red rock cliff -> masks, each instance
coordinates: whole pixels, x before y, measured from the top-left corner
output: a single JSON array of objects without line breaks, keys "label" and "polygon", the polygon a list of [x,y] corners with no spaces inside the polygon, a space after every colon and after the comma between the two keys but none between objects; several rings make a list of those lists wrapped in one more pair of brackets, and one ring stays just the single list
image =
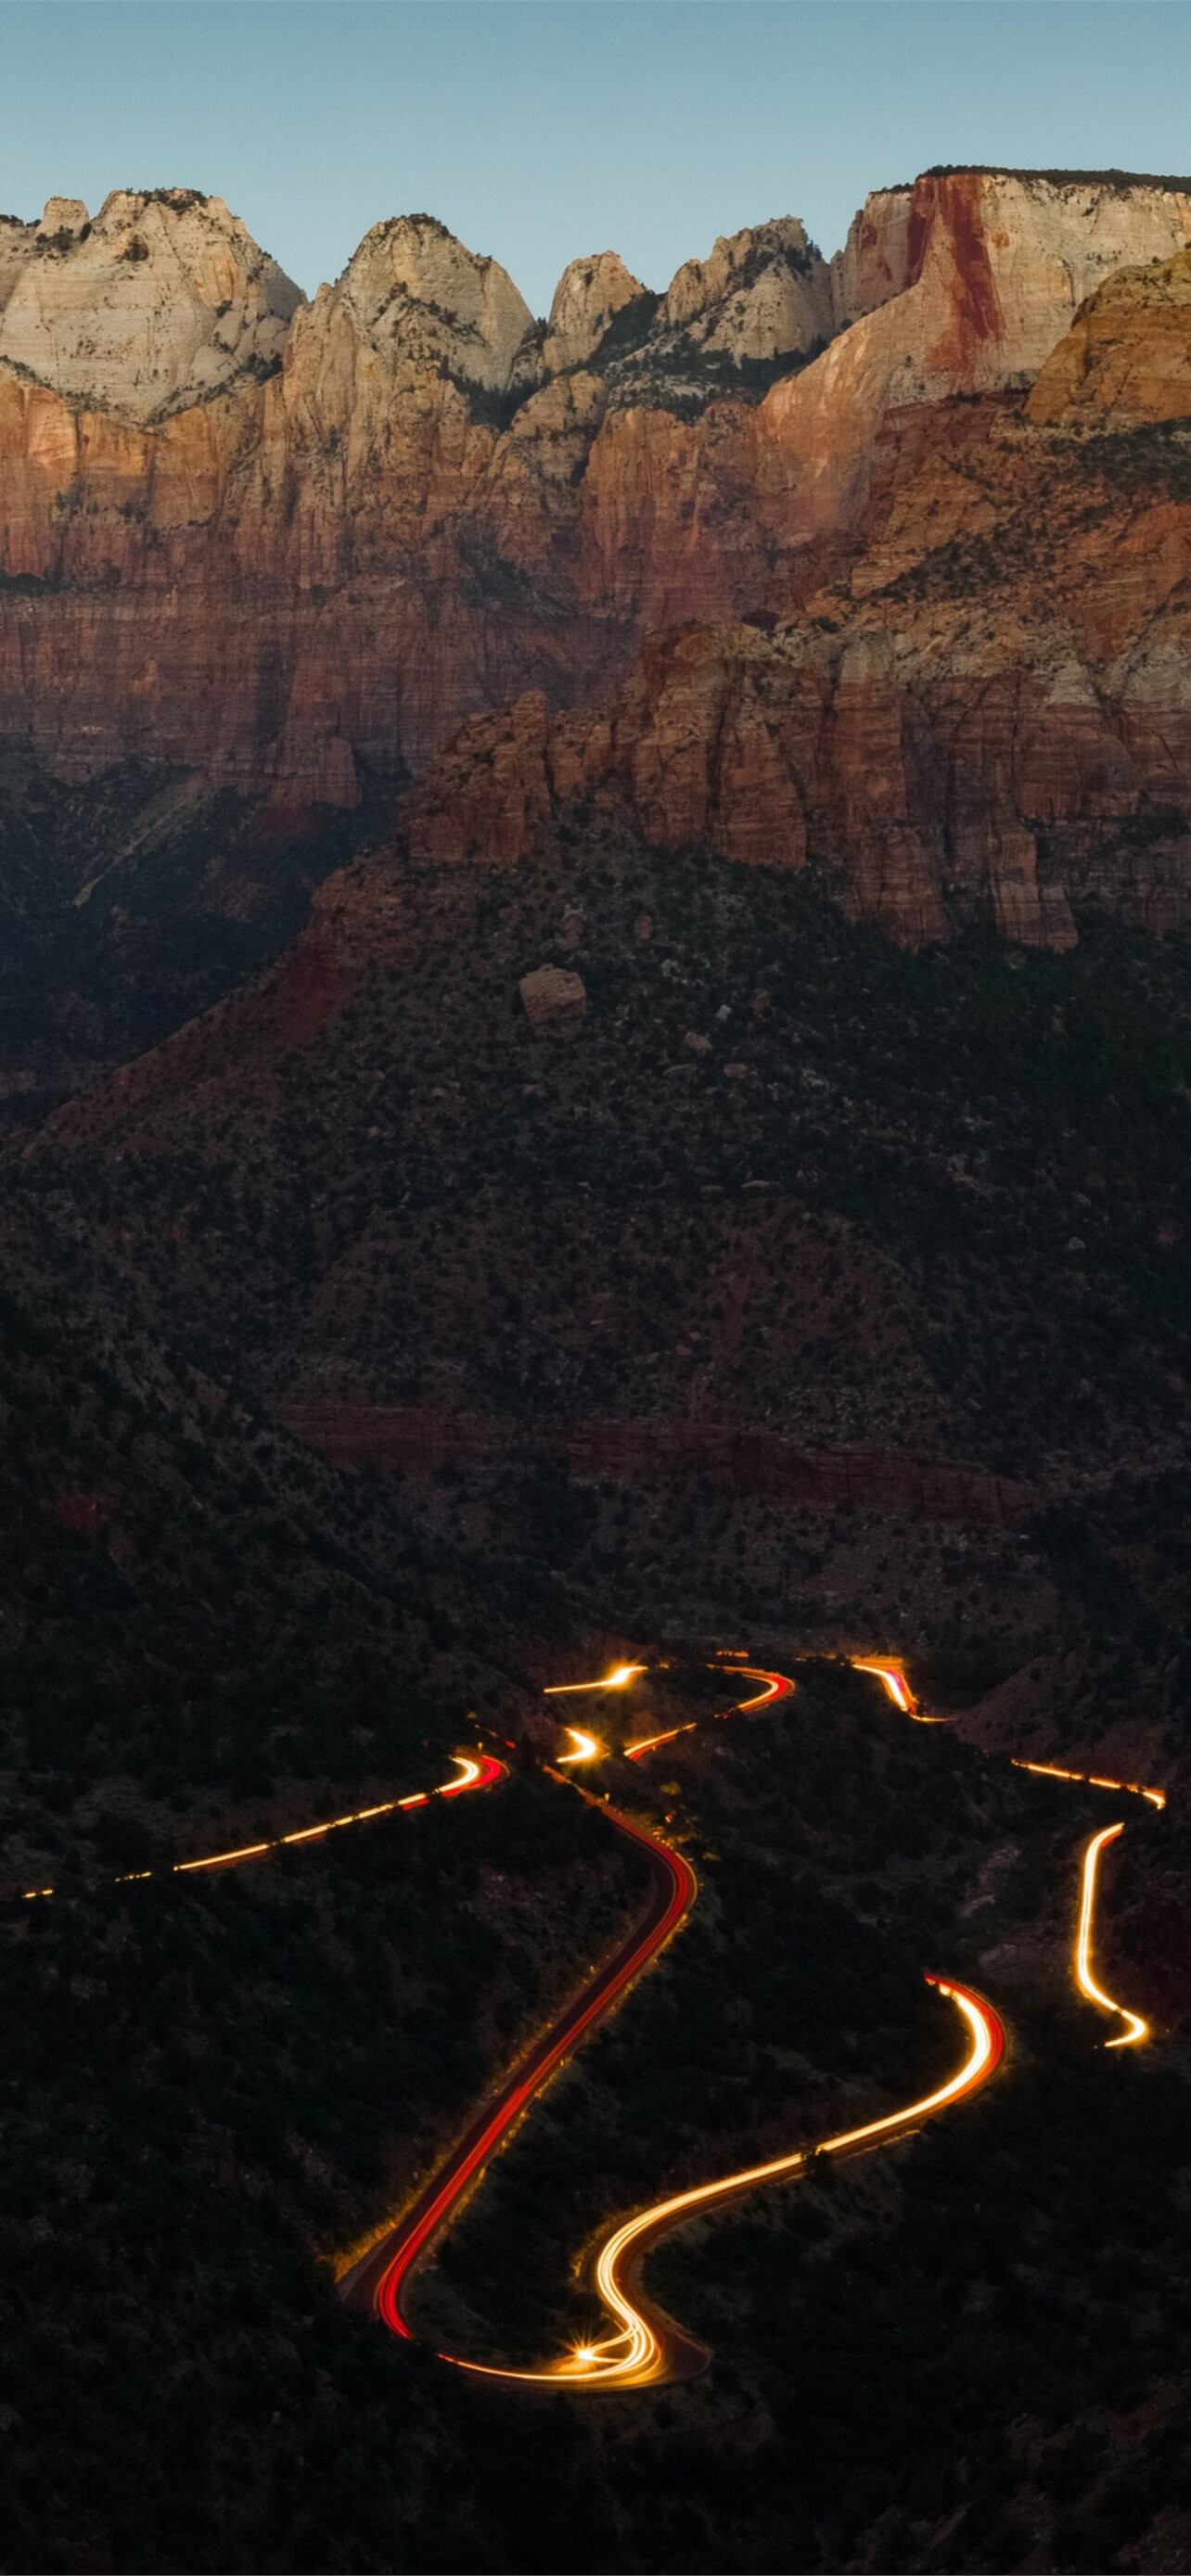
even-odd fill
[{"label": "red rock cliff", "polygon": [[[548,325],[536,326],[511,280],[424,217],[375,226],[336,286],[305,304],[219,203],[187,192],[112,198],[92,224],[83,208],[55,200],[40,226],[0,227],[0,739],[66,775],[88,774],[128,755],[203,769],[283,800],[352,803],[362,774],[423,767],[469,715],[536,690],[547,705],[596,704],[625,682],[641,640],[654,629],[763,612],[787,620],[821,578],[806,542],[824,534],[858,545],[868,529],[860,580],[872,586],[871,525],[888,477],[888,422],[1028,386],[1105,275],[1138,259],[1170,258],[1191,233],[1191,199],[1154,183],[1052,182],[977,171],[924,179],[870,200],[830,274],[799,226],[784,219],[717,245],[710,259],[687,264],[659,302],[606,253],[572,265]],[[880,909],[937,919],[939,899],[919,890],[920,815],[933,776],[918,724],[901,745],[904,605],[888,597],[880,643],[875,610],[831,607],[857,629],[833,654],[806,643],[798,688],[831,709],[826,748],[806,780],[796,763],[802,827],[768,751],[738,709],[717,755],[715,830],[742,851],[757,845],[756,764],[791,809],[783,830],[816,838],[819,793],[841,797],[832,846],[849,837],[852,707],[879,726],[891,851]],[[962,489],[966,468],[939,466],[938,524],[968,538],[984,513],[991,528],[1003,503]],[[903,479],[882,539],[904,569],[923,557]],[[659,813],[690,808],[668,777],[656,789]]]},{"label": "red rock cliff", "polygon": [[[402,808],[400,830],[416,858],[513,862],[580,797],[668,852],[702,842],[741,862],[814,869],[848,909],[916,945],[981,920],[1016,942],[1062,948],[1075,942],[1080,909],[1097,904],[1159,934],[1191,912],[1191,691],[1185,638],[1191,567],[1191,467],[1172,421],[1180,400],[1191,422],[1191,326],[1182,255],[1104,286],[1047,364],[1023,419],[1018,399],[901,408],[875,441],[868,508],[844,574],[808,590],[796,618],[694,622],[650,640],[606,710],[550,714],[540,692],[467,724]],[[1126,405],[1132,422],[1162,422],[1163,446],[1120,446]]]}]

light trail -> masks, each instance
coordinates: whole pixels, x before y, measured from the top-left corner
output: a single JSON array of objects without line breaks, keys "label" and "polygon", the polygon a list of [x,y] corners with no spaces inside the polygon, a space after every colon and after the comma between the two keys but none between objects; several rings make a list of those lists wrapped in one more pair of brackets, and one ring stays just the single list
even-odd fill
[{"label": "light trail", "polygon": [[[729,1665],[734,1677],[757,1680],[764,1686],[755,1696],[734,1706],[733,1714],[747,1714],[793,1694],[794,1684],[788,1677],[773,1671],[733,1661]],[[626,1745],[621,1749],[627,1759],[638,1760],[647,1752],[697,1728],[698,1721],[692,1721]],[[579,1750],[557,1757],[561,1768],[594,1758],[604,1750],[595,1738],[572,1726],[567,1729]],[[649,1668],[641,1665],[623,1666],[604,1681],[563,1686],[564,1690],[594,1690],[617,1686]],[[719,1670],[725,1658],[717,1658],[717,1663],[707,1669]],[[542,1695],[558,1695],[553,1690]]]},{"label": "light trail", "polygon": [[[584,2035],[604,2018],[671,1936],[695,1900],[698,1884],[692,1865],[671,1844],[581,1791],[620,1831],[652,1855],[660,1890],[642,1923],[514,2071],[490,2107],[478,2117],[401,2218],[346,2275],[340,2289],[351,2305],[370,2307],[399,2337],[413,2339],[402,2309],[403,2287],[493,2152]],[[746,1712],[790,1695],[795,1687],[788,1677],[762,1668],[735,1666],[741,1677],[762,1682],[761,1692],[740,1706]],[[648,1667],[626,1664],[602,1682],[561,1686],[561,1693],[621,1686]],[[566,1731],[581,1745],[598,1750],[595,1739],[572,1727]],[[658,1741],[671,1740],[669,1735],[645,1740],[634,1748],[634,1759]],[[559,1757],[558,1767],[592,1757],[585,1751]]]},{"label": "light trail", "polygon": [[875,1676],[881,1680],[889,1697],[902,1713],[918,1723],[926,1725],[945,1724],[945,1719],[929,1713],[922,1708],[907,1679],[903,1665],[898,1660],[866,1659],[849,1657],[853,1670]]},{"label": "light trail", "polygon": [[1098,1775],[1090,1775],[1051,1764],[1032,1761],[1019,1757],[1010,1757],[1011,1765],[1037,1775],[1059,1778],[1066,1781],[1095,1786],[1121,1794],[1131,1794],[1142,1798],[1159,1810],[1165,1809],[1167,1801],[1165,1792],[1158,1789],[1112,1779]]},{"label": "light trail", "polygon": [[[1128,2026],[1118,2037],[1105,2043],[1108,2048],[1139,2043],[1149,2037],[1149,2027],[1143,2018],[1105,1995],[1096,1983],[1091,1966],[1091,1945],[1099,1856],[1104,1847],[1124,1830],[1119,1822],[1095,1835],[1085,1849],[1081,1883],[1081,1900],[1074,1950],[1074,1973],[1077,1986],[1088,1999],[1122,2017]],[[1143,1798],[1160,1811],[1166,1806],[1166,1794],[1158,1789],[1084,1773],[1062,1766],[1010,1756],[1012,1766],[1033,1774]],[[900,1664],[853,1658],[853,1669],[880,1677],[894,1703],[911,1717],[921,1717]]]},{"label": "light trail", "polygon": [[901,1665],[872,1659],[851,1658],[852,1668],[859,1672],[873,1675],[881,1680],[889,1697],[904,1715],[916,1715],[916,1705]]},{"label": "light trail", "polygon": [[[929,1975],[926,1981],[955,2003],[968,2026],[971,2044],[967,2058],[949,2080],[909,2106],[828,2138],[817,2149],[802,2148],[668,2197],[617,2226],[604,2241],[595,2262],[595,2285],[618,2330],[600,2342],[581,2345],[559,2362],[539,2370],[508,2370],[441,2355],[473,2375],[532,2384],[561,2384],[578,2388],[623,2389],[656,2386],[690,2371],[668,2346],[666,2322],[657,2327],[632,2296],[630,2270],[660,2237],[729,2198],[805,2172],[814,2155],[842,2157],[890,2144],[976,2089],[994,2071],[1003,2054],[1004,2034],[999,2018],[983,1998],[964,1986]],[[683,2337],[686,2356],[696,2349]]]},{"label": "light trail", "polygon": [[1076,1983],[1090,2000],[1123,2019],[1127,2026],[1121,2034],[1105,2043],[1107,2049],[1143,2042],[1148,2037],[1148,2025],[1143,2018],[1109,1997],[1096,1982],[1091,1963],[1091,1936],[1099,1859],[1104,1848],[1121,1834],[1124,1826],[1118,1821],[1102,1829],[1089,1840],[1084,1853],[1081,1881],[1081,1900],[1074,1956]]},{"label": "light trail", "polygon": [[782,1674],[745,1664],[733,1664],[734,1674],[760,1681],[765,1687],[751,1699],[737,1704],[733,1714],[747,1714],[774,1701],[783,1699],[793,1694],[795,1686],[792,1680]]},{"label": "light trail", "polygon": [[[970,2050],[955,2075],[916,2102],[832,2137],[670,2196],[616,2225],[599,2246],[593,2278],[614,2330],[538,2369],[508,2369],[441,2352],[439,2358],[478,2377],[537,2386],[622,2390],[658,2385],[703,2367],[708,2356],[683,2330],[633,2295],[634,2272],[654,2244],[673,2229],[760,2185],[804,2175],[814,2156],[849,2158],[905,2139],[989,2079],[1004,2054],[1004,2029],[993,2007],[967,1986],[929,1974],[927,1982],[954,2004],[968,2026]],[[683,1919],[698,1893],[695,1874],[680,1852],[624,1817],[612,1814],[610,1821],[649,1851],[665,1876],[663,1892],[638,1930],[530,2052],[394,2227],[348,2274],[340,2289],[351,2304],[371,2308],[394,2333],[412,2340],[402,2301],[410,2278],[500,2145],[583,2036],[601,2020]],[[1074,1975],[1082,1992],[1128,2025],[1108,2046],[1135,2044],[1149,2035],[1145,2020],[1106,1995],[1096,1982],[1090,1958],[1099,1854],[1123,1829],[1116,1822],[1091,1839],[1084,1856]],[[938,1723],[919,1708],[900,1660],[851,1657],[855,1670],[875,1676],[901,1714],[922,1723]],[[793,1681],[724,1651],[715,1665],[763,1685],[737,1712],[748,1713],[791,1694]],[[1165,1793],[1018,1758],[1021,1769],[1140,1796],[1161,1809]],[[549,1696],[623,1687],[648,1667],[626,1664],[598,1681],[552,1687]],[[695,1719],[624,1746],[632,1761],[697,1729]],[[604,1749],[595,1737],[572,1725],[567,1730],[575,1750],[558,1758],[559,1768],[596,1758]]]},{"label": "light trail", "polygon": [[[160,1872],[145,1870],[118,1874],[110,1883],[116,1885],[140,1883],[157,1876],[194,1874],[226,1868],[287,1848],[321,1840],[332,1833],[388,1814],[425,1806],[432,1797],[451,1798],[471,1789],[488,1787],[505,1774],[505,1766],[491,1755],[452,1756],[458,1774],[432,1791],[416,1793],[330,1818],[284,1835],[170,1865]],[[54,1886],[23,1890],[25,1900],[54,1896]]]},{"label": "light trail", "polygon": [[655,1892],[644,1917],[558,2020],[539,2039],[503,2085],[494,2101],[480,2113],[404,2215],[345,2277],[340,2289],[350,2305],[373,2309],[392,2332],[409,2341],[413,2336],[402,2310],[402,2295],[409,2276],[494,2152],[532,2101],[590,2029],[604,2017],[671,1937],[696,1899],[698,1881],[686,1856],[629,1819],[588,1798],[627,1838],[650,1855],[655,1871]]},{"label": "light trail", "polygon": [[592,1692],[625,1687],[633,1678],[647,1670],[646,1666],[639,1664],[626,1664],[618,1667],[601,1679],[567,1685],[548,1686],[543,1692],[543,1696],[573,1695],[584,1692]]},{"label": "light trail", "polygon": [[636,1760],[649,1751],[674,1740],[679,1736],[696,1729],[697,1721],[689,1721],[682,1725],[646,1739],[640,1739],[623,1747],[625,1758]]},{"label": "light trail", "polygon": [[594,1736],[573,1726],[566,1729],[576,1749],[571,1752],[557,1757],[560,1767],[579,1764],[602,1757],[604,1748]]}]

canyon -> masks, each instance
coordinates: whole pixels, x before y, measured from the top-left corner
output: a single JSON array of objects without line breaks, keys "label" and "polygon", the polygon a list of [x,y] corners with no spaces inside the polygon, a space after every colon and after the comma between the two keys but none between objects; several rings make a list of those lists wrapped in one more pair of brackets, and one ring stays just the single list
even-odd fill
[{"label": "canyon", "polygon": [[1191,194],[1183,181],[954,169],[871,195],[832,261],[787,217],[723,240],[655,295],[611,251],[571,262],[541,322],[506,273],[420,214],[376,224],[336,282],[307,301],[220,202],[187,190],[116,191],[93,220],[79,201],[52,199],[39,224],[0,222],[0,744],[40,774],[76,787],[129,765],[262,810],[274,835],[414,792],[392,827],[413,859],[514,858],[575,799],[614,804],[661,850],[702,841],[743,862],[815,869],[847,908],[909,942],[937,941],[972,919],[1021,944],[1070,945],[1089,901],[1162,933],[1187,911],[1189,704],[1185,675]]},{"label": "canyon", "polygon": [[[11,2161],[1,2402],[21,2563],[49,2567],[1039,2568],[1191,2565],[1185,2216],[1191,1649],[1191,1008],[1191,181],[963,168],[876,190],[830,258],[791,214],[750,225],[650,286],[612,249],[570,260],[546,313],[425,213],[374,224],[338,279],[307,298],[219,198],[160,188],[0,221],[0,1744]],[[916,2105],[952,2060],[923,1971],[973,1980],[1013,2032],[1001,2082],[966,2113],[658,2254],[657,2295],[724,2359],[615,2425],[558,2393],[546,2418],[440,2358],[536,2360],[601,2328],[573,2262],[612,2217]],[[686,1850],[705,1894],[679,1941],[507,2150],[418,2289],[419,2357],[340,2305],[331,2286],[486,2117],[540,2031],[579,2030],[646,1897],[600,1791]],[[1154,2029],[1136,2081],[1069,1976],[1084,1845],[1114,1817],[1109,1781],[1162,1784],[1105,1859],[1092,1944],[1105,1987]],[[795,1681],[792,1702],[719,1724],[749,1667]],[[493,1797],[440,1800],[456,1749]],[[906,1672],[920,1727],[878,1672]]]}]

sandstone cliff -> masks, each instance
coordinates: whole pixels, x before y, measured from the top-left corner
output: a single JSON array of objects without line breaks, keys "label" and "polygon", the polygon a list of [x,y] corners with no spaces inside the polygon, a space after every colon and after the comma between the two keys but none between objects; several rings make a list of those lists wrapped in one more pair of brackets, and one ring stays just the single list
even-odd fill
[{"label": "sandstone cliff", "polygon": [[[831,272],[792,219],[756,226],[685,266],[657,300],[608,252],[570,266],[540,327],[503,270],[417,215],[374,227],[338,282],[305,306],[220,203],[177,192],[111,198],[90,226],[82,206],[53,201],[41,226],[0,226],[0,740],[67,779],[131,758],[191,768],[286,805],[354,803],[362,782],[425,767],[468,715],[537,690],[548,706],[610,700],[648,633],[677,623],[802,618],[834,561],[856,554],[857,597],[885,593],[886,650],[898,674],[919,656],[941,693],[950,655],[987,677],[987,651],[951,612],[933,641],[888,589],[1000,524],[1011,477],[976,490],[962,452],[1000,457],[1004,406],[1020,403],[1089,292],[1115,269],[1171,260],[1191,231],[1191,200],[1180,186],[940,173],[871,198]],[[1172,641],[1147,647],[1151,690],[1180,692]],[[1008,663],[1094,665],[1033,636]],[[912,448],[937,454],[929,489],[889,464]],[[1018,623],[1051,616],[1038,585],[1011,610]],[[1029,430],[1046,437],[1050,393],[1040,387]],[[1165,328],[1172,351],[1182,325],[1169,279]],[[746,810],[723,830],[748,839]],[[975,405],[961,439],[955,408]]]},{"label": "sandstone cliff", "polygon": [[1191,414],[1191,252],[1190,248],[1145,269],[1127,269],[1110,279],[1078,312],[1073,327],[1042,366],[1027,405],[1027,417],[1037,425],[1104,432],[1150,424],[1186,421]]},{"label": "sandstone cliff", "polygon": [[38,224],[0,226],[0,363],[75,403],[109,409],[127,420],[145,424],[277,365],[290,323],[303,297],[222,203],[188,190],[116,191],[111,192],[93,221],[80,201],[51,198]]},{"label": "sandstone cliff", "polygon": [[880,192],[858,216],[835,274],[836,311],[846,325],[814,367],[777,385],[761,409],[758,475],[765,489],[784,503],[784,528],[809,534],[849,519],[863,494],[881,419],[913,404],[1027,388],[1067,328],[1080,304],[1113,270],[1128,263],[1167,257],[1191,240],[1191,190],[1150,183],[1119,187],[1108,182],[961,170],[922,177],[909,189]]},{"label": "sandstone cliff", "polygon": [[[1075,942],[1080,911],[1100,906],[1159,934],[1191,914],[1191,691],[1183,642],[1191,558],[1191,473],[1180,449],[1154,458],[1037,428],[1003,401],[904,408],[881,437],[862,540],[789,619],[694,623],[648,640],[630,677],[604,710],[551,713],[541,692],[526,692],[507,710],[473,718],[402,807],[401,833],[415,858],[508,864],[552,835],[579,806],[592,826],[626,824],[651,847],[674,853],[703,843],[740,862],[814,871],[846,908],[914,946],[984,922],[1015,943],[1063,948]],[[1148,346],[1150,299],[1165,357],[1161,401],[1173,405],[1179,373],[1164,338],[1182,274],[1179,260],[1102,291],[1117,334]],[[1077,348],[1101,348],[1109,327],[1093,304],[1076,325]],[[1051,365],[1056,388],[1080,365],[1060,350]]]}]

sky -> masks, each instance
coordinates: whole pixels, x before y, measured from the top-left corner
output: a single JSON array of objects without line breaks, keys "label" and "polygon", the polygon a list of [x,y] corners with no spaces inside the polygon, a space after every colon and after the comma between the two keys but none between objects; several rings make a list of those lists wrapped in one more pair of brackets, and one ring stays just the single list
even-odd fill
[{"label": "sky", "polygon": [[32,217],[51,193],[84,198],[93,213],[112,186],[190,185],[221,196],[307,292],[338,273],[371,223],[400,212],[427,211],[510,270],[534,312],[545,312],[560,269],[575,255],[616,248],[644,283],[661,289],[684,258],[705,255],[715,237],[778,214],[799,214],[826,253],[838,247],[865,192],[942,161],[1181,172],[1191,160],[1191,0],[677,0],[0,0],[4,151],[0,211]]}]

